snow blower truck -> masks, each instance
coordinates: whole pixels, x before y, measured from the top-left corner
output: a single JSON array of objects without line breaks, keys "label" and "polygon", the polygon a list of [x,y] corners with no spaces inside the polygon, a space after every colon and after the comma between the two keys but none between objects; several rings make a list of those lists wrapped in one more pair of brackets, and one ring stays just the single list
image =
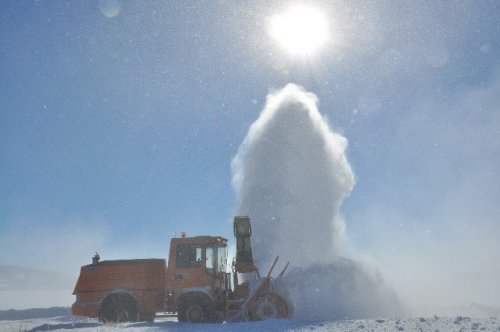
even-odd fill
[{"label": "snow blower truck", "polygon": [[273,319],[288,319],[293,317],[293,306],[281,279],[289,264],[287,264],[275,279],[270,276],[279,258],[275,259],[267,275],[262,277],[254,263],[251,246],[251,226],[249,217],[240,216],[234,218],[233,226],[237,249],[236,256],[232,262],[232,275],[226,271],[227,261],[227,240],[218,236],[205,236],[187,237],[183,232],[180,238],[171,238],[168,267],[164,259],[142,259],[101,261],[97,252],[91,264],[82,266],[78,280],[73,293],[76,297],[76,301],[72,306],[72,315],[96,318],[103,322],[153,321],[157,315],[177,316],[178,322],[207,323],[262,320]]}]

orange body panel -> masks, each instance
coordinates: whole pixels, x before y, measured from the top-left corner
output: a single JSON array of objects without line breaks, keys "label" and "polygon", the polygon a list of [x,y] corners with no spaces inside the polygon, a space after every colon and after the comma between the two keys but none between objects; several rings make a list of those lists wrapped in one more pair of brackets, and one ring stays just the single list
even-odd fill
[{"label": "orange body panel", "polygon": [[162,259],[142,259],[138,260],[127,260],[105,261],[94,264],[83,266],[73,294],[77,295],[77,299],[72,308],[73,315],[92,317],[98,317],[100,305],[107,295],[119,292],[124,292],[130,294],[137,302],[140,314],[155,312],[163,309],[166,262]]}]

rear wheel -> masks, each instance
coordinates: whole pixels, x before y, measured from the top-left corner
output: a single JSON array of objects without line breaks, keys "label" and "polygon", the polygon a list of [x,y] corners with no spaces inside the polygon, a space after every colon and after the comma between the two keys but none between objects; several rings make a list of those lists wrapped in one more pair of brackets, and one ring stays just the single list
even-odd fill
[{"label": "rear wheel", "polygon": [[179,300],[178,311],[178,319],[180,322],[201,323],[211,323],[216,321],[216,317],[214,305],[208,296],[204,294],[190,294]]},{"label": "rear wheel", "polygon": [[258,296],[250,302],[249,310],[250,319],[256,321],[260,320],[279,319],[284,319],[289,318],[290,314],[290,309],[287,303],[282,297],[275,293],[265,293]]},{"label": "rear wheel", "polygon": [[140,314],[140,320],[143,321],[154,322],[154,321],[156,314],[153,312],[147,312],[149,313],[144,313]]},{"label": "rear wheel", "polygon": [[101,306],[100,319],[103,323],[120,322],[133,322],[137,321],[138,312],[137,308],[137,304],[135,300],[130,295],[126,294],[114,294],[107,297],[103,302]]}]

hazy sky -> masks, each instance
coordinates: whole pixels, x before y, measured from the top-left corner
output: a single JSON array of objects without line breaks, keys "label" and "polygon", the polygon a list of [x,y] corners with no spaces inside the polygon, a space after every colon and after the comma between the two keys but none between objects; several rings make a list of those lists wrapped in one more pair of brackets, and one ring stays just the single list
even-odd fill
[{"label": "hazy sky", "polygon": [[[102,258],[166,257],[170,237],[185,230],[190,235],[213,234],[232,238],[230,223],[237,199],[231,184],[231,161],[247,132],[263,108],[267,94],[292,81],[317,95],[319,111],[330,120],[330,126],[349,140],[347,154],[357,181],[342,209],[352,250],[376,263],[398,287],[417,284],[432,289],[439,281],[461,291],[441,291],[440,296],[462,303],[480,302],[499,305],[500,229],[500,1],[399,2],[383,1],[305,1],[319,8],[329,20],[330,41],[310,57],[292,56],[268,36],[269,18],[289,7],[294,2],[172,1],[0,1],[0,264],[16,264],[77,274],[79,265],[88,264],[94,251],[99,251]],[[417,285],[408,291],[419,292]]]}]

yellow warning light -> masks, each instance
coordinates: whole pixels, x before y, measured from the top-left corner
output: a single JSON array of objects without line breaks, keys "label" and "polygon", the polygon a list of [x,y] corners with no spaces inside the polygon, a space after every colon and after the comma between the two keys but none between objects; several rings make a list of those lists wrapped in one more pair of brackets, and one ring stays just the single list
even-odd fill
[{"label": "yellow warning light", "polygon": [[184,238],[186,237],[186,232],[181,232],[181,237]]}]

